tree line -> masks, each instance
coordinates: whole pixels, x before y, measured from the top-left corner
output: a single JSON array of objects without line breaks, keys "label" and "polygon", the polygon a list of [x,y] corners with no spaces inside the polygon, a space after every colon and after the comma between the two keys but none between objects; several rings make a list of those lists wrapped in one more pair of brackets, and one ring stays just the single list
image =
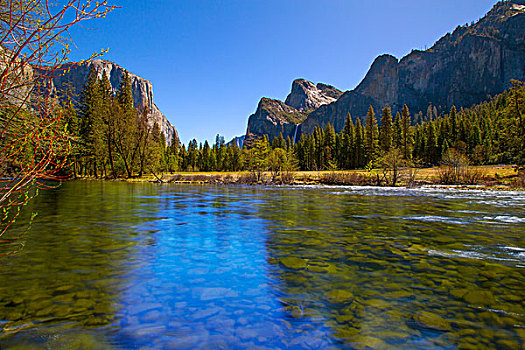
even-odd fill
[{"label": "tree line", "polygon": [[[333,126],[328,122],[323,128],[317,126],[312,134],[303,135],[296,144],[281,134],[270,143],[265,135],[249,148],[240,150],[234,143],[226,146],[217,141],[211,150],[207,143],[198,145],[197,140],[192,140],[187,147],[183,145],[177,150],[177,145],[172,145],[172,152],[179,160],[177,170],[230,171],[254,169],[254,158],[266,158],[255,161],[255,168],[265,168],[272,171],[272,166],[291,167],[302,170],[356,169],[380,167],[386,155],[390,156],[394,153],[408,164],[415,166],[438,166],[453,152],[460,154],[472,165],[497,164],[503,163],[523,165],[525,161],[525,85],[514,80],[512,88],[488,101],[467,109],[457,110],[454,105],[448,113],[438,116],[435,108],[429,108],[426,118],[416,115],[416,119],[425,121],[415,123],[406,104],[394,118],[390,106],[385,106],[381,111],[379,119],[371,105],[363,122],[357,117],[354,122],[349,113],[346,118],[344,127],[340,133],[336,133]],[[278,164],[276,154],[280,154],[282,159],[287,164]],[[223,157],[224,152],[229,152],[229,157]]]},{"label": "tree line", "polygon": [[394,117],[389,106],[385,106],[378,116],[371,105],[363,121],[348,114],[342,132],[336,133],[334,127],[329,123],[322,128],[318,125],[312,134],[302,135],[297,144],[281,134],[271,141],[265,135],[242,149],[234,142],[226,144],[223,136],[217,135],[215,143],[200,142],[193,138],[187,145],[176,143],[166,146],[163,135],[157,125],[149,125],[145,111],[138,112],[134,109],[129,79],[126,75],[116,94],[111,95],[111,87],[104,73],[100,79],[93,70],[89,76],[83,92],[77,119],[72,121],[70,127],[78,137],[79,141],[73,153],[75,174],[110,177],[142,175],[147,172],[204,171],[208,172],[249,171],[259,174],[267,170],[279,175],[282,171],[301,170],[370,169],[385,166],[385,161],[396,159],[409,166],[433,166],[441,164],[450,158],[452,154],[461,156],[462,160],[474,165],[507,163],[523,165],[525,161],[525,119],[523,110],[525,103],[525,87],[523,83],[515,81],[510,89],[484,103],[459,111],[453,106],[448,113],[438,116],[435,108],[429,107],[429,114],[423,119],[419,113],[413,118],[406,104]]}]

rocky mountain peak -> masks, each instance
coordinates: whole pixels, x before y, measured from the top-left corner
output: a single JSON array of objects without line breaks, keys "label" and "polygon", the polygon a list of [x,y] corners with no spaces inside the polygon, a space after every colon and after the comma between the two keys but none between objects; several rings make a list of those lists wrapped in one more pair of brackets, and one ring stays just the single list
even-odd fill
[{"label": "rocky mountain peak", "polygon": [[377,57],[371,66],[365,77],[355,90],[358,93],[367,96],[373,96],[383,104],[396,108],[398,103],[399,71],[398,67],[399,63],[397,58],[388,54]]},{"label": "rocky mountain peak", "polygon": [[292,84],[292,88],[290,93],[285,100],[285,104],[294,108],[300,111],[310,111],[324,105],[337,101],[337,93],[341,94],[341,92],[333,87],[328,85],[321,84],[320,87],[309,81],[304,79],[296,79]]},{"label": "rocky mountain peak", "polygon": [[435,43],[427,52],[443,52],[453,50],[458,46],[462,46],[464,40],[473,37],[502,41],[510,45],[525,45],[525,29],[523,23],[523,18],[525,15],[525,0],[514,0],[512,1],[500,1],[494,5],[492,9],[482,18],[475,22],[468,24],[457,26],[453,32],[447,34]]}]

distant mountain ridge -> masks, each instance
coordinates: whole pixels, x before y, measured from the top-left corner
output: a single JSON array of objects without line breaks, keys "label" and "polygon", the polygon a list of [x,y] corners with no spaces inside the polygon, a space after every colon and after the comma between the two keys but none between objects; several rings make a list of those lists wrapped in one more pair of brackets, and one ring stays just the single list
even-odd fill
[{"label": "distant mountain ridge", "polygon": [[[96,59],[82,64],[75,65],[67,72],[57,77],[53,78],[53,87],[55,91],[69,91],[78,100],[86,82],[91,67],[92,65],[100,78],[105,72],[111,84],[113,92],[117,91],[126,71],[126,69],[110,61],[100,59]],[[148,119],[151,124],[156,122],[165,136],[167,143],[179,142],[178,134],[175,128],[161,112],[153,101],[153,86],[151,82],[128,71],[131,83],[134,102],[135,107],[146,107],[148,111]]]},{"label": "distant mountain ridge", "polygon": [[[473,25],[467,26],[458,26],[453,33],[445,35],[426,51],[414,50],[400,60],[391,55],[380,55],[373,63],[362,81],[355,89],[341,94],[329,95],[334,100],[330,102],[325,91],[321,93],[311,88],[314,84],[301,79],[292,85],[292,91],[284,103],[273,99],[272,104],[260,103],[256,112],[249,118],[247,130],[247,139],[268,135],[271,140],[282,131],[284,137],[298,138],[303,133],[312,133],[317,124],[322,127],[330,122],[338,133],[343,129],[345,116],[349,113],[355,118],[363,119],[371,104],[378,113],[386,104],[390,106],[394,113],[400,110],[405,103],[413,114],[426,110],[431,105],[437,107],[439,112],[448,111],[453,104],[457,107],[467,107],[486,100],[488,96],[503,92],[508,87],[511,79],[525,80],[525,0],[499,1],[486,15]],[[284,115],[277,110],[288,111]],[[280,118],[271,118],[277,114]],[[303,98],[302,89],[306,91]]]}]

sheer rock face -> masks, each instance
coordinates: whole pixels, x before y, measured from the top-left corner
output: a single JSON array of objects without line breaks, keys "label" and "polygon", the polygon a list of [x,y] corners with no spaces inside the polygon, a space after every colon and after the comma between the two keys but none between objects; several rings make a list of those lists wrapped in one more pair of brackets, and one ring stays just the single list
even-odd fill
[{"label": "sheer rock face", "polygon": [[[58,91],[71,91],[75,99],[78,100],[85,84],[90,70],[92,64],[100,78],[102,74],[106,74],[111,84],[113,92],[116,93],[125,74],[126,70],[115,63],[99,59],[94,59],[96,60],[75,66],[63,75],[53,79],[54,88]],[[132,91],[135,107],[140,108],[147,108],[148,112],[148,118],[151,125],[156,122],[165,136],[168,144],[179,141],[178,135],[176,129],[160,111],[153,101],[153,86],[150,82],[134,74],[128,72],[132,87]]]},{"label": "sheer rock face", "polygon": [[282,132],[284,138],[293,137],[298,125],[306,118],[306,113],[300,111],[278,100],[266,98],[262,98],[259,103],[256,112],[249,117],[247,130],[245,140],[245,144],[249,145],[255,139],[264,135],[268,135],[270,142]]},{"label": "sheer rock face", "polygon": [[309,81],[302,79],[298,79],[293,82],[291,91],[284,103],[279,100],[264,98],[261,99],[257,108],[256,112],[249,117],[246,138],[246,144],[250,144],[255,138],[267,135],[270,142],[281,133],[285,139],[289,136],[292,141],[296,137],[298,130],[298,125],[307,118],[308,113],[323,105],[335,102],[342,92],[332,86],[320,83],[316,85]]},{"label": "sheer rock face", "polygon": [[[383,55],[376,58],[362,82],[353,90],[344,93],[334,102],[317,107],[301,124],[299,133],[312,133],[316,125],[324,127],[329,121],[339,133],[344,125],[344,120],[349,112],[353,118],[364,119],[371,104],[378,115],[385,104],[390,106],[394,114],[406,103],[413,115],[421,111],[425,112],[430,104],[437,107],[439,112],[446,112],[454,105],[458,107],[468,107],[486,100],[489,95],[495,95],[510,87],[510,79],[525,80],[525,0],[514,0],[497,3],[490,12],[476,23],[469,26],[458,26],[452,34],[447,34],[426,51],[415,50],[400,60],[390,55]],[[297,103],[296,107],[303,106]]]}]

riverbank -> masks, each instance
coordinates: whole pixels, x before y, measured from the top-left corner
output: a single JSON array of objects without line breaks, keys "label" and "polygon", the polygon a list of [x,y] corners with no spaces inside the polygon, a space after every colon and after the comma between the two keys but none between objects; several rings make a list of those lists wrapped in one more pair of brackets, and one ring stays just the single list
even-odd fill
[{"label": "riverbank", "polygon": [[[381,169],[375,169],[371,171],[363,170],[327,171],[306,171],[284,172],[280,174],[276,174],[269,172],[258,173],[248,172],[185,172],[160,174],[156,176],[152,175],[125,180],[132,182],[148,182],[190,184],[250,184],[273,185],[334,185],[393,186],[393,172],[385,172]],[[476,185],[496,189],[514,189],[525,188],[525,178],[518,176],[514,167],[509,165],[485,166],[470,167],[464,175],[456,181],[450,181],[444,174],[445,169],[438,167],[405,169],[396,175],[395,186],[452,185]]]}]

